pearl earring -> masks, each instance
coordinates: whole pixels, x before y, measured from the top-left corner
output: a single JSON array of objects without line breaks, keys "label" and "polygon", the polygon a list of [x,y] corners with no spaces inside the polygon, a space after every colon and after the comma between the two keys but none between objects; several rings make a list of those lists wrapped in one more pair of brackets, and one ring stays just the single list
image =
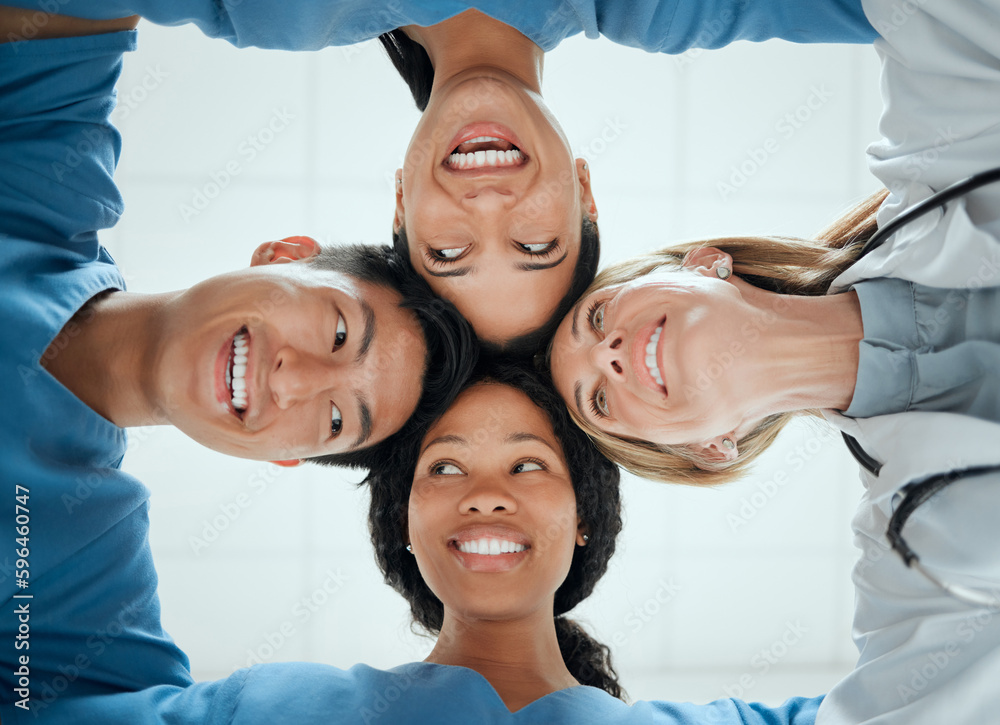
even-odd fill
[{"label": "pearl earring", "polygon": [[727,267],[718,267],[717,270],[717,275],[720,279],[724,280],[728,279],[731,275],[731,270]]},{"label": "pearl earring", "polygon": [[412,546],[409,542],[405,547],[408,552],[412,553]]},{"label": "pearl earring", "polygon": [[583,539],[585,543],[589,542],[589,534],[584,533],[583,535]]},{"label": "pearl earring", "polygon": [[727,438],[723,438],[722,443],[725,448],[729,450],[733,450],[736,448],[736,444],[728,437]]}]

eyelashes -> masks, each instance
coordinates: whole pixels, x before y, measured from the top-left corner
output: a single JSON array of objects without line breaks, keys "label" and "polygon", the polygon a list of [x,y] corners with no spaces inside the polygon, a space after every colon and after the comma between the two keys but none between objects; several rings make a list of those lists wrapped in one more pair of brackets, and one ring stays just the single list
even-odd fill
[{"label": "eyelashes", "polygon": [[[429,475],[440,476],[456,476],[465,475],[466,471],[455,462],[447,460],[440,460],[433,462],[428,468]],[[538,471],[545,471],[550,470],[544,460],[538,458],[528,457],[519,459],[510,469],[511,474],[517,474]]]},{"label": "eyelashes", "polygon": [[[436,249],[424,244],[424,259],[433,266],[444,267],[460,260],[466,256],[472,244],[461,247],[442,249]],[[528,244],[517,242],[513,243],[520,252],[535,259],[544,259],[554,255],[560,249],[558,239],[543,243]]]}]

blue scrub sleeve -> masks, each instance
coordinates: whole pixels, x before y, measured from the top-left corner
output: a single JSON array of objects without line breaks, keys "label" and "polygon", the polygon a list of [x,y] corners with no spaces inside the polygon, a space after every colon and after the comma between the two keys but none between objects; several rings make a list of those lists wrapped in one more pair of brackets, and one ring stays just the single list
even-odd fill
[{"label": "blue scrub sleeve", "polygon": [[226,39],[235,45],[288,50],[317,50],[327,46],[361,42],[406,25],[431,25],[473,7],[521,31],[545,50],[550,50],[564,39],[581,32],[592,38],[602,35],[614,42],[652,52],[681,53],[693,48],[717,49],[738,40],[760,41],[775,38],[802,43],[871,43],[878,36],[862,11],[860,0],[618,0],[539,0],[516,3],[505,0],[300,0],[285,2],[263,0],[7,0],[12,5],[94,19],[107,19],[138,14],[162,26],[193,23],[208,36]]}]

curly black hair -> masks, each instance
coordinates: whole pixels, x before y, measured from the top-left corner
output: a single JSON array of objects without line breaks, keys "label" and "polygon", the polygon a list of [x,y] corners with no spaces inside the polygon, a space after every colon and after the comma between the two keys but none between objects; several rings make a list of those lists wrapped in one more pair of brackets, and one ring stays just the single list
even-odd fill
[{"label": "curly black hair", "polygon": [[[542,375],[523,366],[493,361],[487,366],[481,366],[466,387],[482,382],[510,386],[524,393],[546,413],[561,444],[576,495],[577,512],[586,525],[589,538],[586,546],[576,547],[568,575],[555,593],[554,612],[559,645],[569,672],[582,684],[599,687],[618,699],[624,695],[611,661],[610,648],[595,641],[574,621],[562,616],[591,594],[596,584],[606,571],[622,526],[618,468],[603,456],[584,433],[572,422],[561,399]],[[438,634],[443,624],[444,607],[422,578],[413,556],[406,551],[408,502],[419,451],[428,426],[410,426],[391,451],[372,467],[365,481],[370,489],[369,526],[376,559],[386,581],[409,602],[414,622],[432,635]]]}]

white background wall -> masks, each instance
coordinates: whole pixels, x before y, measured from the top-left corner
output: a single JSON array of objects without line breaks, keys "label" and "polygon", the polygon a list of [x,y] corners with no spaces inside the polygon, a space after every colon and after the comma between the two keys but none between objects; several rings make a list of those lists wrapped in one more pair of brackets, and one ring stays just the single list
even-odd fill
[{"label": "white background wall", "polygon": [[[128,207],[121,224],[103,236],[134,291],[169,291],[246,264],[259,241],[306,233],[325,243],[389,241],[393,175],[418,116],[403,85],[375,43],[299,54],[236,49],[187,29],[140,24],[140,50],[127,57],[116,118],[125,138],[118,178]],[[879,186],[865,168],[864,147],[875,138],[879,108],[877,59],[872,48],[740,43],[720,51],[661,57],[577,36],[547,55],[545,95],[578,152],[590,161],[607,263],[678,239],[734,233],[811,234]],[[823,692],[853,666],[850,518],[860,493],[856,469],[838,436],[815,420],[789,429],[746,482],[711,491],[656,485],[625,477],[626,527],[610,572],[577,614],[611,648],[631,697],[705,701],[728,695],[771,702]],[[359,661],[386,668],[424,657],[431,643],[410,633],[405,602],[380,582],[364,527],[367,495],[353,486],[359,475],[311,467],[288,470],[214,454],[167,427],[134,430],[124,467],[153,489],[152,540],[160,574],[164,624],[190,657],[197,678],[219,678],[251,661],[314,660],[346,668]],[[251,134],[267,144],[252,160],[239,149]],[[216,195],[213,185],[232,161],[239,169]],[[277,113],[290,119],[270,140],[265,129]]]}]

